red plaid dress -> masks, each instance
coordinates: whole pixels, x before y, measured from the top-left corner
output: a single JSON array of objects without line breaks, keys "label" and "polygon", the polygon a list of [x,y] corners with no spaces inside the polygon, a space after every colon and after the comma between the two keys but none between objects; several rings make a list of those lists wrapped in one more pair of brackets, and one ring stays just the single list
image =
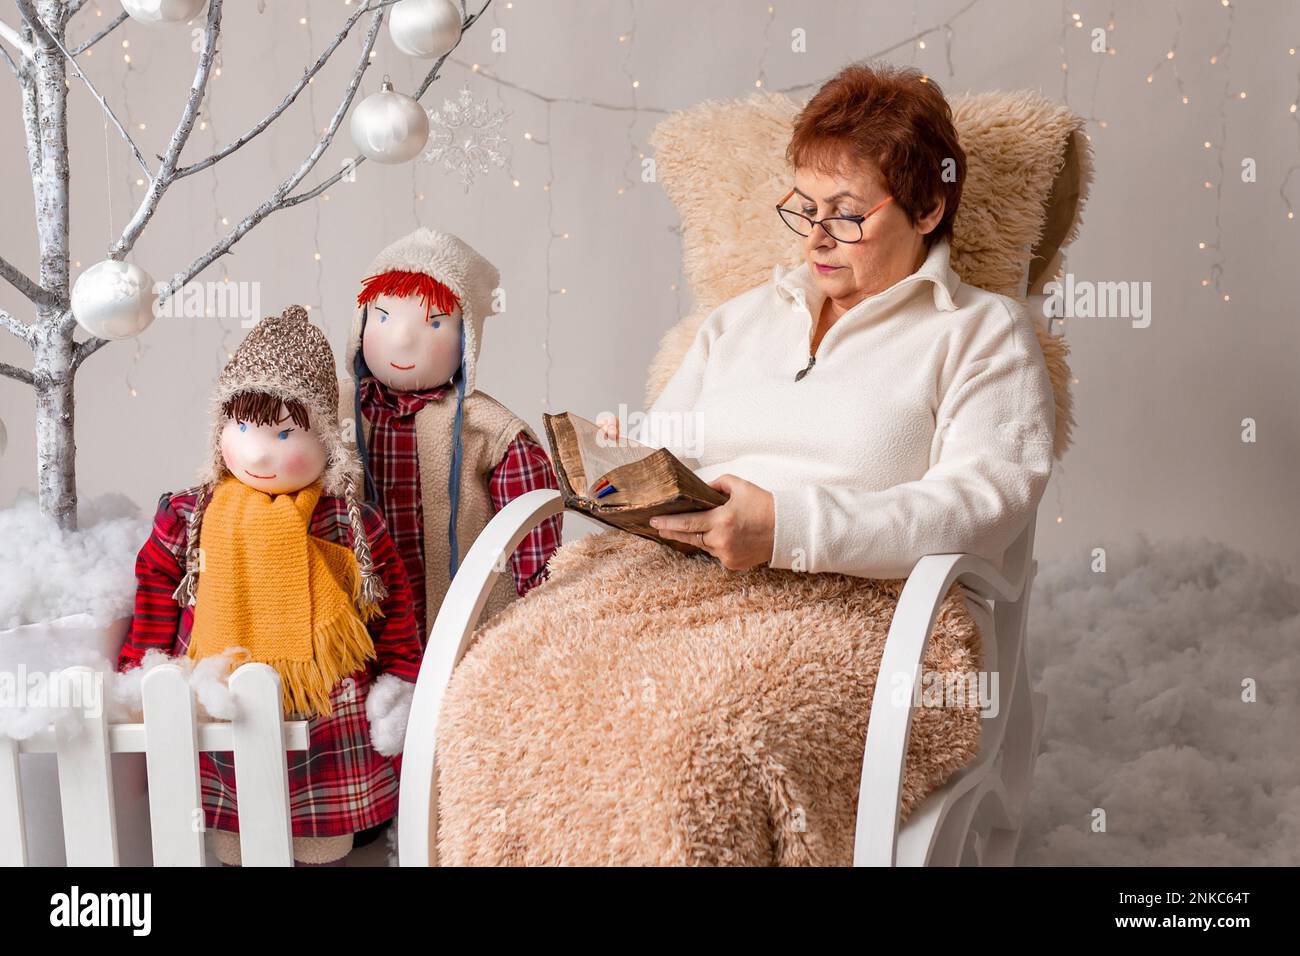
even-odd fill
[{"label": "red plaid dress", "polygon": [[[455,394],[451,385],[411,392],[390,390],[371,375],[361,379],[362,412],[372,426],[368,445],[370,470],[392,539],[404,562],[415,605],[415,614],[422,641],[427,638],[430,623],[425,605],[424,526],[414,415],[427,404]],[[559,489],[547,452],[522,430],[507,448],[505,455],[490,473],[489,492],[495,512],[526,492],[542,488]],[[560,545],[562,536],[561,515],[552,516],[534,528],[512,553],[511,563],[516,592],[521,597],[546,578],[546,562]],[[461,561],[473,542],[461,540]]]},{"label": "red plaid dress", "polygon": [[[287,754],[292,833],[296,837],[324,837],[354,833],[390,820],[397,812],[400,759],[381,756],[371,746],[364,705],[371,685],[379,673],[389,673],[412,683],[418,676],[421,654],[405,573],[378,511],[362,504],[363,522],[375,563],[389,592],[379,616],[368,625],[378,659],[335,687],[331,697],[333,714],[309,719],[309,750]],[[147,650],[158,649],[174,657],[186,653],[196,607],[180,608],[172,594],[181,579],[187,520],[195,505],[197,488],[161,496],[151,535],[139,553],[136,564],[137,588],[133,621],[119,655],[118,670],[138,666]],[[200,755],[201,791],[207,827],[238,832],[238,822],[233,753],[215,752]],[[322,495],[308,526],[314,536],[351,548],[352,541],[345,504],[342,498]]]}]

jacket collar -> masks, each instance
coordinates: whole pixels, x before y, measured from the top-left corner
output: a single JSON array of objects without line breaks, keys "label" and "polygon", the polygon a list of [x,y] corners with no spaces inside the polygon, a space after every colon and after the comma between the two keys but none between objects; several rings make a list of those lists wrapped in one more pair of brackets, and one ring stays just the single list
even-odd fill
[{"label": "jacket collar", "polygon": [[[932,283],[935,306],[941,311],[953,311],[957,309],[955,298],[961,280],[951,268],[949,239],[943,238],[934,243],[920,267],[887,289],[866,298],[850,311],[854,312],[870,303],[872,312],[878,306],[894,303],[912,292],[914,283]],[[805,261],[796,267],[778,264],[774,267],[772,281],[779,295],[807,309],[811,315],[817,316],[814,307],[819,308],[824,297],[811,273],[810,265]]]}]

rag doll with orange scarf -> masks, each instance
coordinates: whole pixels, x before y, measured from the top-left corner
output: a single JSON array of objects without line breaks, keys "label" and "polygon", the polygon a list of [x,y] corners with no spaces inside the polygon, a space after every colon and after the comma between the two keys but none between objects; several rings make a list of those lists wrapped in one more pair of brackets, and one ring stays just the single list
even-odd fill
[{"label": "rag doll with orange scarf", "polygon": [[[225,654],[270,665],[280,674],[286,718],[309,719],[309,751],[287,754],[294,858],[301,864],[338,864],[353,846],[353,833],[376,828],[396,815],[401,747],[421,654],[407,575],[380,513],[361,502],[354,478],[355,457],[339,428],[337,375],[327,338],[297,305],[264,319],[246,337],[221,374],[216,390],[209,459],[200,486],[161,496],[151,536],[138,555],[135,616],[119,656],[119,670],[139,665],[148,650],[200,658]],[[214,830],[214,850],[223,864],[239,863],[238,820],[234,768],[230,752],[201,755],[201,791],[207,827]]]}]

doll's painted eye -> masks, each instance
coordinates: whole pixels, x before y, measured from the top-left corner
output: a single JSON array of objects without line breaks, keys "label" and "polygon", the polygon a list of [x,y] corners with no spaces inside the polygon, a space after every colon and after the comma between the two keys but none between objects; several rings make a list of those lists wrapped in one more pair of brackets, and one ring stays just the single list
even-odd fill
[{"label": "doll's painted eye", "polygon": [[440,322],[436,320],[435,319],[432,323],[432,327],[436,329],[440,327]]},{"label": "doll's painted eye", "polygon": [[290,429],[286,429],[279,432],[278,437],[281,441],[287,440],[288,436],[293,430],[291,427]]},{"label": "doll's painted eye", "polygon": [[247,423],[243,422],[238,422],[240,432],[246,432],[247,428]]},{"label": "doll's painted eye", "polygon": [[389,314],[379,309],[379,321],[381,324],[387,320]]}]

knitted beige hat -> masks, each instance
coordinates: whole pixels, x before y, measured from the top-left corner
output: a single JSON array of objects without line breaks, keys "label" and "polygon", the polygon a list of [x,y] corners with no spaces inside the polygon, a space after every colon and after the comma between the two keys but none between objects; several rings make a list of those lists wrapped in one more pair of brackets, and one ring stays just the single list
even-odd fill
[{"label": "knitted beige hat", "polygon": [[194,602],[197,591],[199,534],[204,508],[215,485],[229,473],[219,447],[226,420],[222,407],[239,393],[265,393],[286,401],[298,401],[308,412],[310,429],[326,448],[327,460],[322,480],[323,493],[344,498],[352,537],[352,548],[362,575],[361,606],[377,606],[388,594],[373,564],[359,506],[354,477],[355,451],[343,440],[338,419],[338,383],[334,357],[325,333],[310,322],[303,306],[291,305],[279,316],[266,317],[247,335],[221,373],[213,397],[210,454],[200,476],[202,486],[187,525],[186,572],[174,595],[183,607]]}]

